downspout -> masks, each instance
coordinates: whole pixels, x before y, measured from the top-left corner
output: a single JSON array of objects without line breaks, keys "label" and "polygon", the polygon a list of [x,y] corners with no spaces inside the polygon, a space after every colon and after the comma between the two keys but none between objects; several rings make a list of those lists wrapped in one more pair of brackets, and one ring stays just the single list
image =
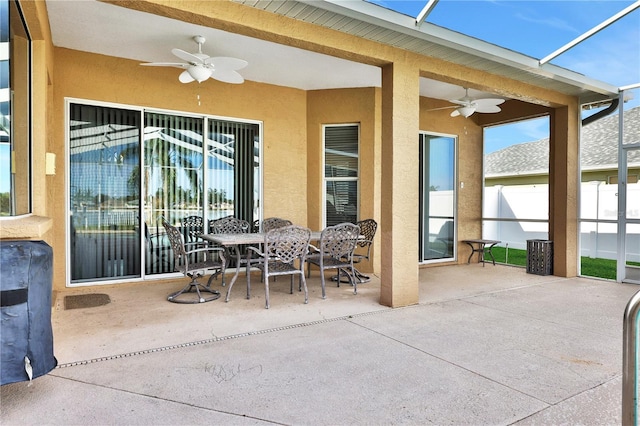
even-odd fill
[{"label": "downspout", "polygon": [[610,114],[615,111],[618,107],[619,103],[619,98],[614,98],[611,103],[607,108],[600,111],[592,115],[587,117],[582,120],[582,126],[584,126],[600,119]]}]

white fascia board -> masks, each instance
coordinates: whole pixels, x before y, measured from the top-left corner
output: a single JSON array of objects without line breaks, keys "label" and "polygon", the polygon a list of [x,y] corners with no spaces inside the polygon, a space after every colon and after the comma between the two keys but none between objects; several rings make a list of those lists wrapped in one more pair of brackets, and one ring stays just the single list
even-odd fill
[{"label": "white fascia board", "polygon": [[512,177],[515,178],[529,177],[542,176],[548,175],[549,173],[548,169],[541,169],[539,170],[535,170],[519,172],[507,172],[491,174],[485,174],[485,179],[492,179]]},{"label": "white fascia board", "polygon": [[298,0],[302,3],[327,10],[350,18],[356,19],[407,35],[456,50],[494,61],[501,64],[559,81],[580,88],[613,97],[617,95],[618,88],[610,84],[599,81],[567,69],[549,64],[540,65],[539,60],[534,58],[475,38],[426,22],[419,27],[415,26],[415,18],[363,0],[358,1],[350,0]]}]

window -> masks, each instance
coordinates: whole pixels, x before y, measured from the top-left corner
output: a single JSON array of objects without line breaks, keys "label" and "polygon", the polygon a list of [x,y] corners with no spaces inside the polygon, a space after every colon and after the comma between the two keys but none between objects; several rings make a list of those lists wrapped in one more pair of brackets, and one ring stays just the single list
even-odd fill
[{"label": "window", "polygon": [[139,279],[156,274],[165,274],[174,272],[173,257],[161,223],[163,219],[183,230],[186,238],[191,238],[192,229],[182,225],[188,217],[198,217],[202,226],[200,232],[207,232],[209,220],[231,215],[251,222],[259,217],[259,162],[260,124],[220,119],[204,116],[188,116],[136,109],[69,103],[70,223],[70,274],[72,284],[120,279]]},{"label": "window", "polygon": [[359,138],[359,126],[355,124],[349,125],[327,125],[323,127],[324,139],[324,171],[325,193],[325,225],[330,226],[345,222],[356,222],[358,218]]},{"label": "window", "polygon": [[31,39],[18,3],[11,0],[0,0],[0,216],[13,216],[31,213],[31,60]]}]

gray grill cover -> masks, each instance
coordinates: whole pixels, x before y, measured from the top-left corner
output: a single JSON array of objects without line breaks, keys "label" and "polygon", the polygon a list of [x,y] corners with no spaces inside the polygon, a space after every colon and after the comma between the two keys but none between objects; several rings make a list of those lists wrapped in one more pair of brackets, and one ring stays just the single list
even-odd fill
[{"label": "gray grill cover", "polygon": [[57,361],[53,354],[53,336],[51,323],[52,265],[53,256],[51,247],[42,241],[10,241],[2,240],[0,244],[0,311],[0,385],[29,380],[25,367],[25,357],[29,358],[32,370],[32,379],[46,374],[56,367]]}]

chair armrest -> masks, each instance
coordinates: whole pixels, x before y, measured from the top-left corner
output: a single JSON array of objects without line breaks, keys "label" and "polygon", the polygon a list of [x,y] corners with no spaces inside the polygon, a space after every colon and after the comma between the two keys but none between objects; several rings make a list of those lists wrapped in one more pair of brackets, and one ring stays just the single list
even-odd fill
[{"label": "chair armrest", "polygon": [[257,248],[252,246],[247,246],[247,256],[248,258],[251,257],[251,252],[253,252],[258,255],[258,256],[263,257],[266,255]]},{"label": "chair armrest", "polygon": [[209,247],[213,248],[214,246],[205,241],[198,241],[196,242],[192,242],[184,243],[185,250],[188,251],[197,249],[201,249]]},{"label": "chair armrest", "polygon": [[198,253],[206,253],[219,252],[224,253],[224,249],[223,248],[215,247],[203,247],[205,248],[200,248],[186,251],[187,256],[188,255]]}]

